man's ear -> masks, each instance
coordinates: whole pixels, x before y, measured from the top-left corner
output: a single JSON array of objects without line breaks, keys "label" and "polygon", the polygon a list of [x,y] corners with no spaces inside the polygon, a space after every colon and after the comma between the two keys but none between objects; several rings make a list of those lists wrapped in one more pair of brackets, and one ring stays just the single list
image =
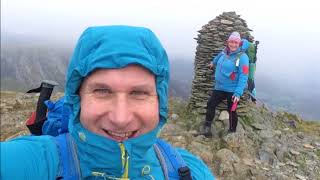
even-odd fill
[{"label": "man's ear", "polygon": [[242,40],[239,44],[240,48],[243,44],[243,41]]}]

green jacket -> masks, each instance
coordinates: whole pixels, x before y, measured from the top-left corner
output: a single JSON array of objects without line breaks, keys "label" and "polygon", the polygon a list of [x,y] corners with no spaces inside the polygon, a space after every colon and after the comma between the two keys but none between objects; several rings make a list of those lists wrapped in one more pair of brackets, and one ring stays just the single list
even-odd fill
[{"label": "green jacket", "polygon": [[255,63],[256,56],[256,52],[255,45],[252,43],[248,43],[250,44],[248,50],[247,48],[246,54],[248,55],[249,59],[249,74],[248,79],[249,79],[253,80],[254,78],[254,76],[256,68],[256,61]]}]

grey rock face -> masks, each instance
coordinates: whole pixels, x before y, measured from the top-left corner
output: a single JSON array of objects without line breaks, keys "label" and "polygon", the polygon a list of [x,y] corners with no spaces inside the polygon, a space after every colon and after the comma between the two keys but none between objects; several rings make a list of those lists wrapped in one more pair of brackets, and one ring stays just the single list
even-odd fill
[{"label": "grey rock face", "polygon": [[229,118],[229,113],[226,111],[221,111],[220,115],[218,119],[222,121],[230,119]]},{"label": "grey rock face", "polygon": [[226,176],[233,176],[234,174],[233,163],[236,163],[240,161],[239,157],[231,151],[228,149],[222,149],[218,151],[216,155],[217,155],[219,162],[219,166],[218,164],[219,169],[217,170],[219,174],[219,175]]}]

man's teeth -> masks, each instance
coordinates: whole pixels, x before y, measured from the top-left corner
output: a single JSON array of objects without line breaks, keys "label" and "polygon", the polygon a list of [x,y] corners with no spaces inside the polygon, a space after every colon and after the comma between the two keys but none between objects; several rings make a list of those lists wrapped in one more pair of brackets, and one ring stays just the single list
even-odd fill
[{"label": "man's teeth", "polygon": [[125,137],[130,137],[133,133],[134,132],[129,132],[121,133],[117,132],[107,131],[110,135],[116,136],[124,138]]}]

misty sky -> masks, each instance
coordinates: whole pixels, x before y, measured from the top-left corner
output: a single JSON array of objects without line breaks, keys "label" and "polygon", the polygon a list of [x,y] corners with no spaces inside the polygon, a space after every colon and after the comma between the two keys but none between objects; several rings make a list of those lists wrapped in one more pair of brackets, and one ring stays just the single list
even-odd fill
[{"label": "misty sky", "polygon": [[156,1],[146,0],[117,0],[113,1],[103,0],[92,0],[88,1],[78,0],[54,0],[50,1],[42,0],[1,0],[1,32],[8,32],[27,36],[32,35],[74,44],[82,31],[88,26],[97,25],[123,24],[149,27],[157,34],[165,47],[171,59],[179,59],[187,61],[193,61],[196,46],[196,42],[193,38],[197,36],[197,32],[205,24],[225,11],[234,11],[247,21],[249,28],[254,29],[252,33],[261,43],[259,47],[257,76],[277,77],[277,79],[284,79],[289,83],[305,83],[306,79],[312,84],[316,83],[316,87],[320,87],[320,80],[313,80],[314,76],[320,77],[319,63],[320,41],[320,13],[318,4],[316,0],[295,1],[265,0],[239,0],[229,1],[225,0],[215,1],[203,1],[199,0],[191,1],[172,1],[160,0]]}]

